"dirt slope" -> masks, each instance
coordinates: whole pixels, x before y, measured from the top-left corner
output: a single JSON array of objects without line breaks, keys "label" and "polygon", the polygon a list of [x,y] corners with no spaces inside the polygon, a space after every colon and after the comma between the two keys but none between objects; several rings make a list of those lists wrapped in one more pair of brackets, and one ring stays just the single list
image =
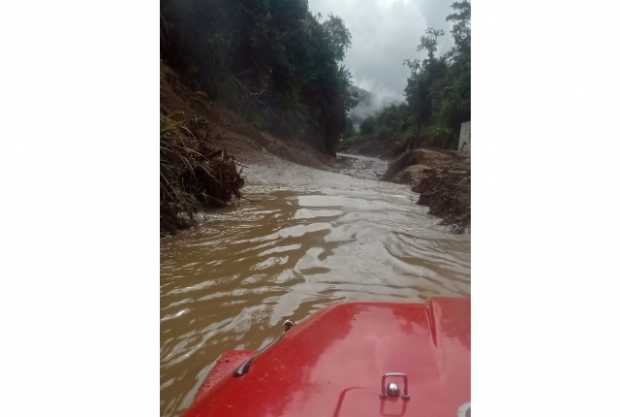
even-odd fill
[{"label": "dirt slope", "polygon": [[455,151],[444,151],[425,149],[416,149],[402,155],[391,163],[385,175],[384,180],[402,183],[411,184],[412,190],[420,194],[417,204],[428,206],[431,214],[442,218],[443,223],[449,225],[457,232],[462,232],[470,228],[470,212],[471,208],[470,195],[471,173],[469,156]]},{"label": "dirt slope", "polygon": [[190,91],[171,69],[162,63],[160,81],[160,232],[169,233],[192,224],[195,216],[202,208],[223,206],[235,196],[239,198],[244,182],[240,175],[235,159],[226,152],[214,144],[212,123],[205,117],[205,110],[208,105],[208,98],[203,93]]}]

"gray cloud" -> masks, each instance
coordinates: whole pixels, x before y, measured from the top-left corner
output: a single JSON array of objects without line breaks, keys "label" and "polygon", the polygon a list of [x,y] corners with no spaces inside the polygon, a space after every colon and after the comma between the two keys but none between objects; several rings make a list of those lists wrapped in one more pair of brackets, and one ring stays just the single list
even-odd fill
[{"label": "gray cloud", "polygon": [[446,51],[450,46],[449,25],[444,19],[450,12],[450,5],[454,0],[309,0],[310,9],[315,13],[320,13],[324,16],[334,14],[343,18],[352,35],[352,46],[347,55],[345,62],[352,74],[356,85],[373,93],[378,107],[394,101],[402,101],[408,75],[408,69],[402,65],[405,59],[422,57],[416,50],[419,40],[428,26],[446,30],[446,34],[440,42],[439,53]]}]

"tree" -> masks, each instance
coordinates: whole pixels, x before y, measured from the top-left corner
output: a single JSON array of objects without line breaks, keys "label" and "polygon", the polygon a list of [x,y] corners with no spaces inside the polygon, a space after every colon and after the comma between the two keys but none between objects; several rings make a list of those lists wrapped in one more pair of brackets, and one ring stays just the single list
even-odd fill
[{"label": "tree", "polygon": [[372,135],[375,131],[375,124],[376,124],[374,116],[368,116],[360,125],[360,133],[363,135]]},{"label": "tree", "polygon": [[346,51],[351,45],[351,33],[345,25],[342,19],[334,15],[330,15],[329,17],[322,25],[328,36],[330,46],[336,60],[340,62],[344,59]]},{"label": "tree", "polygon": [[412,118],[419,132],[422,126],[430,123],[433,115],[433,108],[437,106],[435,103],[437,102],[436,86],[445,71],[445,63],[443,58],[435,59],[435,53],[437,49],[437,41],[439,37],[444,35],[444,31],[431,28],[428,28],[422,37],[417,48],[418,51],[426,50],[428,56],[423,61],[417,60],[407,60],[406,63],[410,69],[410,76],[405,90],[405,94],[411,111]]},{"label": "tree", "polygon": [[471,40],[471,30],[470,26],[471,16],[471,4],[466,0],[456,2],[451,5],[455,12],[447,16],[446,20],[449,21],[455,22],[451,30],[455,43],[455,51],[462,53],[468,52],[470,50]]},{"label": "tree", "polygon": [[421,38],[419,46],[417,48],[418,51],[427,50],[427,59],[432,62],[435,58],[435,54],[437,47],[438,38],[445,34],[443,30],[431,28],[427,28],[425,34]]},{"label": "tree", "polygon": [[[471,32],[470,28],[471,10],[469,1],[463,0],[452,3],[453,12],[446,17],[447,21],[452,23],[451,33],[454,40],[454,47],[445,55],[437,57],[438,39],[444,35],[444,31],[432,28],[428,28],[420,39],[417,50],[426,52],[424,59],[408,59],[404,61],[410,72],[405,91],[406,105],[399,109],[392,107],[374,115],[368,122],[362,123],[366,131],[372,130],[374,135],[393,137],[399,132],[408,132],[410,146],[413,141],[426,135],[441,135],[443,146],[450,146],[456,140],[461,123],[470,120],[471,94],[470,82]],[[451,140],[444,140],[447,134]]]}]

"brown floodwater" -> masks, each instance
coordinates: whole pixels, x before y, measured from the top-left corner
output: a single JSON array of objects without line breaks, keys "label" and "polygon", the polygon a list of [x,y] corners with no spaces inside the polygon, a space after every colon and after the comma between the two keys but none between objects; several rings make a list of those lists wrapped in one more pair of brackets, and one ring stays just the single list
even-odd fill
[{"label": "brown floodwater", "polygon": [[229,208],[207,213],[208,222],[161,241],[161,283],[160,405],[162,417],[175,417],[188,407],[214,361],[222,351],[233,349],[258,349],[280,335],[282,322],[288,318],[299,320],[331,304],[355,300],[421,301],[437,295],[468,295],[470,290],[470,236],[451,233],[423,208],[414,204],[418,196],[405,186],[372,180],[386,170],[385,162],[370,158],[351,158],[342,171],[361,178],[303,167],[275,159],[246,169],[248,186],[244,190],[244,199]]}]

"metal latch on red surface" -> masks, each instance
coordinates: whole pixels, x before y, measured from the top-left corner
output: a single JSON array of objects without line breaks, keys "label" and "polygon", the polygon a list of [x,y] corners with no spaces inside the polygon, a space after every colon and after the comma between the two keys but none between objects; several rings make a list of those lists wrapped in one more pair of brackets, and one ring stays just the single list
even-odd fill
[{"label": "metal latch on red surface", "polygon": [[[381,398],[394,397],[400,397],[404,400],[410,399],[408,391],[408,378],[405,373],[397,372],[388,372],[383,375],[381,382]],[[401,390],[399,385],[395,381],[388,382],[388,379],[392,379],[394,378],[402,378],[404,386],[404,391],[401,395]]]}]

